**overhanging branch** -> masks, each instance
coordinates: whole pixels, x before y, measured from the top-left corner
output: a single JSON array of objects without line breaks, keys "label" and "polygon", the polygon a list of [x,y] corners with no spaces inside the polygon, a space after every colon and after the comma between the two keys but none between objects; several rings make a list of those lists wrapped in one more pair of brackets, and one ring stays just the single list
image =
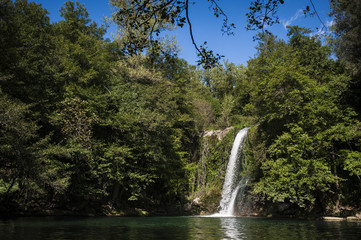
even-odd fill
[{"label": "overhanging branch", "polygon": [[203,57],[205,57],[200,50],[197,45],[194,39],[193,33],[192,26],[189,16],[189,0],[186,0],[185,11],[186,9],[186,16],[187,22],[189,26],[190,35],[192,42],[192,43],[196,49],[199,54]]}]

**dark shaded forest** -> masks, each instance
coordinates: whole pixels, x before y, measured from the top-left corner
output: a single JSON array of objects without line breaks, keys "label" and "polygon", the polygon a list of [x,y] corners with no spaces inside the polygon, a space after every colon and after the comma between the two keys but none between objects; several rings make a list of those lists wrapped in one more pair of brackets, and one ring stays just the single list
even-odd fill
[{"label": "dark shaded forest", "polygon": [[[131,24],[118,17],[113,20],[128,33],[112,41],[103,37],[107,29],[91,20],[85,6],[68,0],[60,10],[62,20],[51,24],[47,11],[37,4],[24,0],[0,0],[0,212],[5,215],[68,214],[107,215],[116,214],[136,215],[151,214],[184,214],[184,206],[196,197],[214,209],[220,194],[229,152],[236,128],[251,127],[245,151],[248,165],[241,174],[250,177],[248,194],[260,209],[271,209],[281,203],[287,203],[299,212],[325,214],[350,214],[361,208],[361,125],[360,120],[361,54],[361,6],[358,1],[330,1],[335,23],[332,34],[326,40],[311,34],[310,30],[296,26],[289,27],[287,40],[280,39],[268,32],[258,33],[257,54],[244,66],[224,61],[213,65],[193,66],[177,56],[178,48],[174,41],[162,39],[133,42],[143,37],[144,29],[130,28]],[[207,130],[222,129],[234,127],[222,141],[215,139],[205,144],[202,133]],[[171,21],[179,12],[165,12],[164,21]],[[122,0],[110,2],[116,7],[124,7]],[[202,210],[197,207],[187,214],[197,213]],[[166,22],[153,26],[163,28]],[[136,43],[142,44],[139,51]],[[202,59],[201,64],[210,63]]]}]

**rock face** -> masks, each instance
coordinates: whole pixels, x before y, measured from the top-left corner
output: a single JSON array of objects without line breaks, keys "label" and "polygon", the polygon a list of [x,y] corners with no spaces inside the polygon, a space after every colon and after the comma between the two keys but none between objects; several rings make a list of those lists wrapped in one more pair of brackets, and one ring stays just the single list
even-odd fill
[{"label": "rock face", "polygon": [[192,203],[195,205],[198,205],[198,207],[201,203],[201,201],[199,197],[198,197],[194,199],[193,199]]},{"label": "rock face", "polygon": [[229,127],[223,130],[217,130],[203,131],[201,134],[202,137],[208,137],[217,136],[218,141],[219,140],[222,140],[224,136],[225,137],[229,131],[233,129],[233,127]]},{"label": "rock face", "polygon": [[193,179],[194,183],[191,196],[188,197],[192,207],[192,213],[197,215],[201,214],[212,214],[216,212],[221,199],[222,185],[226,167],[233,141],[233,131],[232,133],[233,126],[222,130],[212,130],[199,132],[199,136],[201,139],[201,145],[197,157],[197,161],[194,167]]}]

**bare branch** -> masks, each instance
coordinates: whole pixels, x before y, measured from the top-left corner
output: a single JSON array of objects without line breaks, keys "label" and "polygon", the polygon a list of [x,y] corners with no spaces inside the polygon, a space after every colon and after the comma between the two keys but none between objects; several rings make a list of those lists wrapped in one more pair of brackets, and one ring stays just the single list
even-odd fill
[{"label": "bare branch", "polygon": [[211,2],[211,6],[208,8],[211,9],[214,4],[215,6],[212,10],[214,11],[214,15],[218,18],[220,15],[224,16],[224,22],[222,27],[222,31],[223,33],[227,33],[227,35],[234,35],[234,32],[231,30],[235,28],[235,26],[232,22],[232,24],[228,24],[228,16],[218,4],[216,1],[217,0],[208,0]]},{"label": "bare branch", "polygon": [[310,2],[314,11],[314,12],[319,20],[323,26],[322,30],[323,29],[327,30],[327,27],[326,26],[319,15],[314,5],[313,0],[310,0]]},{"label": "bare branch", "polygon": [[185,11],[186,9],[186,17],[189,27],[190,35],[192,42],[192,43],[196,49],[199,54],[201,54],[202,57],[205,57],[200,50],[197,45],[194,39],[193,33],[192,26],[189,16],[189,0],[186,0]]}]

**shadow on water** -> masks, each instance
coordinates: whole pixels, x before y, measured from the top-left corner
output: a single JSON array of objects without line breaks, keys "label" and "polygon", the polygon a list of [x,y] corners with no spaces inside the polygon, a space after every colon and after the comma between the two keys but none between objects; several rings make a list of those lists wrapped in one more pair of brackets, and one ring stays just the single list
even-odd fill
[{"label": "shadow on water", "polygon": [[217,217],[161,217],[139,218],[107,217],[102,218],[24,218],[13,220],[0,220],[0,240],[15,239],[49,239],[53,240],[68,239],[95,239],[99,240],[106,239],[128,239],[132,240],[157,239],[243,239],[361,239],[361,223],[291,220],[252,218],[226,217],[221,218]]}]

